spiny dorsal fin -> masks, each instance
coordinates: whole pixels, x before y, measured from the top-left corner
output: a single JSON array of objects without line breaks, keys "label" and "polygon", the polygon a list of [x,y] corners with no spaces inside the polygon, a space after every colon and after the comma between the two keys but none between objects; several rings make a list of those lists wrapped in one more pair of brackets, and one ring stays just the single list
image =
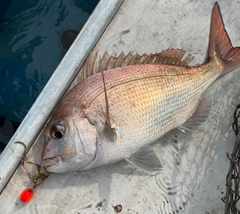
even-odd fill
[{"label": "spiny dorsal fin", "polygon": [[167,64],[171,65],[184,66],[188,67],[190,62],[192,62],[194,58],[194,57],[189,54],[183,59],[183,57],[185,54],[187,52],[179,49],[168,49],[164,51],[162,51],[159,55],[159,59],[158,57],[156,63]]},{"label": "spiny dorsal fin", "polygon": [[180,66],[184,66],[188,67],[189,63],[194,59],[189,53],[184,59],[185,51],[178,49],[168,49],[161,52],[162,53],[150,54],[145,54],[141,55],[129,53],[125,55],[122,51],[118,57],[114,57],[113,55],[109,55],[106,51],[102,57],[99,61],[98,52],[91,52],[89,56],[79,72],[81,75],[81,80],[83,80],[94,74],[98,73],[101,69],[106,70],[130,65],[147,64],[166,64]]}]

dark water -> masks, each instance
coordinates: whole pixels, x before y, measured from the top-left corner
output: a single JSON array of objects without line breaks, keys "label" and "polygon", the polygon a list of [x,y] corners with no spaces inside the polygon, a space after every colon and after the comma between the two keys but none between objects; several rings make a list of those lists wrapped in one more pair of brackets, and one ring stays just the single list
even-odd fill
[{"label": "dark water", "polygon": [[28,111],[50,77],[79,32],[87,20],[89,16],[99,1],[99,0],[14,0],[1,0],[0,3],[0,150],[3,149],[13,133],[21,122]]}]

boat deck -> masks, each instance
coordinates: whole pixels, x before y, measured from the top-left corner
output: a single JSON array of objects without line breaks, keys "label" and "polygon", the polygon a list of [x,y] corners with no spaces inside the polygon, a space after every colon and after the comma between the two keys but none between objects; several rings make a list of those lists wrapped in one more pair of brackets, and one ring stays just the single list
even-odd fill
[{"label": "boat deck", "polygon": [[[31,182],[21,166],[17,168],[0,195],[0,213],[53,213],[87,214],[92,213],[116,213],[114,206],[122,205],[122,213],[127,214],[140,213],[186,213],[191,214],[210,213],[219,214],[224,213],[224,204],[221,200],[225,193],[226,176],[229,168],[229,161],[225,153],[231,153],[235,140],[235,136],[231,126],[233,119],[233,113],[236,107],[240,102],[239,92],[240,88],[240,74],[239,69],[223,77],[210,86],[206,93],[212,93],[213,97],[212,115],[208,122],[193,132],[182,133],[176,129],[167,134],[154,144],[154,149],[162,162],[163,168],[162,172],[154,176],[150,176],[134,168],[124,161],[90,170],[64,174],[51,174],[46,180],[36,191],[33,199],[27,204],[20,203],[18,196],[25,188],[31,186]],[[76,67],[70,66],[73,71],[79,70],[87,55],[92,48],[102,54],[106,51],[115,56],[119,55],[122,51],[141,54],[146,53],[156,53],[169,48],[184,49],[195,58],[192,65],[200,64],[204,61],[207,50],[211,11],[216,0],[193,1],[189,0],[150,1],[138,0],[132,0],[123,2],[100,38],[95,38],[96,42],[91,44],[86,50],[83,54],[77,52],[77,48],[85,49],[76,41],[68,52],[76,53],[81,60]],[[239,13],[240,5],[237,0],[229,2],[221,0],[219,3],[227,32],[234,46],[240,46],[240,24]],[[43,139],[42,126],[38,125],[40,132],[37,137],[33,134],[20,139],[15,137],[14,141],[30,141],[29,137],[35,140],[28,153],[29,159],[35,162],[40,162]],[[23,150],[20,145],[13,145],[8,147],[9,152],[2,153],[12,155],[20,161]],[[0,178],[2,172],[8,168],[8,162],[0,167]],[[63,64],[68,60],[66,55],[60,67],[65,68],[71,64]],[[68,89],[68,83],[58,95],[62,96]],[[80,79],[78,75],[70,87],[77,83]],[[95,22],[96,26],[101,22],[100,15]],[[0,161],[8,160],[12,157],[1,157]],[[75,74],[66,77],[70,82]],[[52,105],[56,106],[59,99],[55,99]],[[15,146],[19,152],[19,157],[14,152]],[[7,177],[4,177],[1,185],[3,186]],[[49,113],[40,116],[48,118]],[[59,88],[61,85],[57,84],[52,86]],[[61,82],[61,76],[56,78]],[[15,166],[10,166],[13,172]],[[85,33],[81,35],[90,36]]]}]

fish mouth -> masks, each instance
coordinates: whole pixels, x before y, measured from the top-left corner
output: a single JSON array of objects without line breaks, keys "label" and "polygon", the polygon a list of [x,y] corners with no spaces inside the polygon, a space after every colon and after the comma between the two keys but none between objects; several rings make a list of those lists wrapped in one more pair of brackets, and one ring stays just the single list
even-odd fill
[{"label": "fish mouth", "polygon": [[41,164],[41,166],[46,167],[52,166],[57,164],[61,162],[61,158],[58,156],[56,156],[54,157],[42,159]]}]

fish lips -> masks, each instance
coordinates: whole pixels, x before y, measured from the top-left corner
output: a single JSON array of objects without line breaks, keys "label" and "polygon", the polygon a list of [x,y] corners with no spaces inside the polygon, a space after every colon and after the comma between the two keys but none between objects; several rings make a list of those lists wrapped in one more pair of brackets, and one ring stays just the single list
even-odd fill
[{"label": "fish lips", "polygon": [[54,156],[56,157],[46,158],[42,159],[41,164],[41,166],[46,167],[48,167],[56,165],[60,163],[61,163],[61,159],[60,156]]}]

